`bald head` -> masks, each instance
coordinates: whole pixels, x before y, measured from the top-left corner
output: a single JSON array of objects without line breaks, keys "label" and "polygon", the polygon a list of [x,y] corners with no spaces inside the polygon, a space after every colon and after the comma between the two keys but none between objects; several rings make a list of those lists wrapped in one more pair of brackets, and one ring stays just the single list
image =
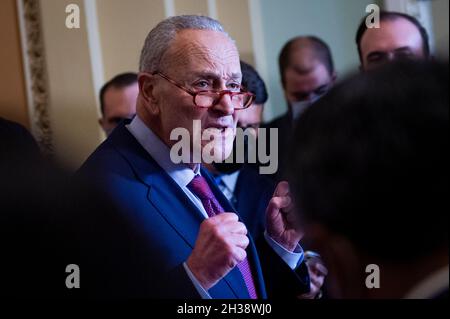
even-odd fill
[{"label": "bald head", "polygon": [[314,65],[322,64],[331,76],[335,73],[333,60],[330,49],[324,41],[316,37],[310,36],[303,36],[294,38],[287,42],[280,52],[279,61],[279,65],[282,82],[284,89],[286,86],[286,72],[289,67],[295,68],[298,73],[303,74],[310,72]]},{"label": "bald head", "polygon": [[279,60],[279,64],[283,88],[289,111],[293,118],[299,116],[306,106],[311,104],[325,94],[334,83],[336,77],[332,58],[330,50],[327,44],[321,40],[315,37],[298,37],[289,41],[283,48],[280,54]]}]

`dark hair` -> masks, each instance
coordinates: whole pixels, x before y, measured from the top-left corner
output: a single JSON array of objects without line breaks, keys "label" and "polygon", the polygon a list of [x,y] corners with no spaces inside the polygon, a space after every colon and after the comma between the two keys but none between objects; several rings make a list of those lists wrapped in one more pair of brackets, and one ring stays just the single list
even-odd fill
[{"label": "dark hair", "polygon": [[[426,57],[429,57],[431,53],[429,43],[429,38],[428,34],[426,30],[416,18],[407,14],[396,12],[384,11],[380,11],[380,21],[392,21],[398,19],[404,19],[410,22],[416,26],[421,35],[423,44],[423,50]],[[367,29],[366,20],[369,15],[366,15],[362,20],[358,28],[356,35],[356,43],[358,51],[361,63],[363,60],[361,49],[361,41],[363,36]]]},{"label": "dark hair", "polygon": [[292,39],[287,42],[283,47],[280,53],[278,63],[279,61],[279,66],[280,74],[283,86],[284,88],[285,84],[284,74],[290,63],[290,56],[292,48],[295,43],[299,41],[305,40],[308,42],[308,46],[313,50],[316,56],[327,69],[330,75],[334,73],[335,69],[333,60],[330,48],[324,41],[317,37],[313,36],[300,36]]},{"label": "dark hair", "polygon": [[110,87],[119,88],[123,88],[133,84],[137,82],[138,81],[137,74],[135,73],[129,72],[127,73],[123,73],[116,76],[103,85],[103,87],[101,88],[99,96],[102,115],[104,114],[104,96],[106,92]]},{"label": "dark hair", "polygon": [[254,103],[257,104],[262,104],[266,103],[268,99],[268,95],[265,83],[264,82],[256,70],[250,65],[243,61],[240,62],[242,74],[242,84],[244,88],[251,92],[255,94],[256,96]]},{"label": "dark hair", "polygon": [[404,260],[423,256],[448,244],[448,205],[449,181],[448,176],[449,144],[448,125],[449,119],[448,64],[434,64],[430,62],[410,63],[402,62],[384,66],[374,72],[359,75],[338,85],[312,107],[307,110],[296,124],[291,166],[293,185],[304,221],[318,222],[331,230],[346,237],[362,250],[373,256],[394,260]]}]

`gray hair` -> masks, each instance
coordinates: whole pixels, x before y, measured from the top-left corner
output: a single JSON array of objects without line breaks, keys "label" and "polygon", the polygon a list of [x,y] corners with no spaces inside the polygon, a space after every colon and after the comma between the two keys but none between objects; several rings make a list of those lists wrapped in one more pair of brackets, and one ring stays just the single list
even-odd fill
[{"label": "gray hair", "polygon": [[178,32],[186,29],[201,30],[210,30],[224,33],[232,40],[230,36],[225,32],[223,26],[216,20],[205,16],[193,15],[183,15],[179,16],[170,17],[162,21],[154,28],[150,32],[147,36],[140,57],[139,71],[144,72],[142,71],[152,72],[157,71],[160,66],[161,61],[164,54],[167,50]]}]

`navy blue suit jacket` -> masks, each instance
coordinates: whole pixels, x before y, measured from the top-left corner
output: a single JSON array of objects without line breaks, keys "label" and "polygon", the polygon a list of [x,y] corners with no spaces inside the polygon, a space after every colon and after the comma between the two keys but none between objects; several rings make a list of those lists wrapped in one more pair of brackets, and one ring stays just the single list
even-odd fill
[{"label": "navy blue suit jacket", "polygon": [[235,207],[239,214],[243,218],[248,230],[255,240],[263,234],[265,228],[265,212],[270,200],[272,197],[276,186],[272,179],[258,173],[258,171],[252,167],[244,165],[239,174],[236,184],[234,194],[236,201]]},{"label": "navy blue suit jacket", "polygon": [[[138,295],[160,298],[196,298],[200,297],[184,269],[183,264],[191,253],[198,235],[200,225],[204,218],[200,211],[189,199],[182,190],[142,147],[122,123],[110,136],[88,159],[79,170],[78,175],[88,179],[106,193],[116,205],[120,216],[140,239],[142,258],[133,259],[133,265],[130,265],[130,273],[124,274],[127,278],[130,295],[135,296],[134,290],[139,291]],[[236,267],[208,291],[212,298],[249,298],[244,281],[237,267]],[[260,259],[254,242],[251,238],[247,251],[248,259],[253,272],[258,296],[264,298],[268,297]],[[206,171],[200,171],[208,182],[216,197],[226,211],[235,212]],[[273,256],[274,252],[270,252],[270,248],[264,247],[264,260],[276,258],[276,272],[295,273],[277,256]],[[300,283],[304,283],[305,277],[300,276]],[[271,266],[266,274],[271,277]],[[300,287],[302,293],[305,287]],[[288,283],[293,281],[286,278]]]}]

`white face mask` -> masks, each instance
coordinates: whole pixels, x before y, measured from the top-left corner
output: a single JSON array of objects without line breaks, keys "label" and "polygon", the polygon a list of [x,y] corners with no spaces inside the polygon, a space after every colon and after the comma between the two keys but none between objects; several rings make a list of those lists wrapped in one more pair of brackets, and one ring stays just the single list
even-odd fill
[{"label": "white face mask", "polygon": [[312,102],[308,100],[309,101],[300,101],[291,103],[291,107],[293,119],[294,121],[298,119],[303,113],[312,103]]}]

